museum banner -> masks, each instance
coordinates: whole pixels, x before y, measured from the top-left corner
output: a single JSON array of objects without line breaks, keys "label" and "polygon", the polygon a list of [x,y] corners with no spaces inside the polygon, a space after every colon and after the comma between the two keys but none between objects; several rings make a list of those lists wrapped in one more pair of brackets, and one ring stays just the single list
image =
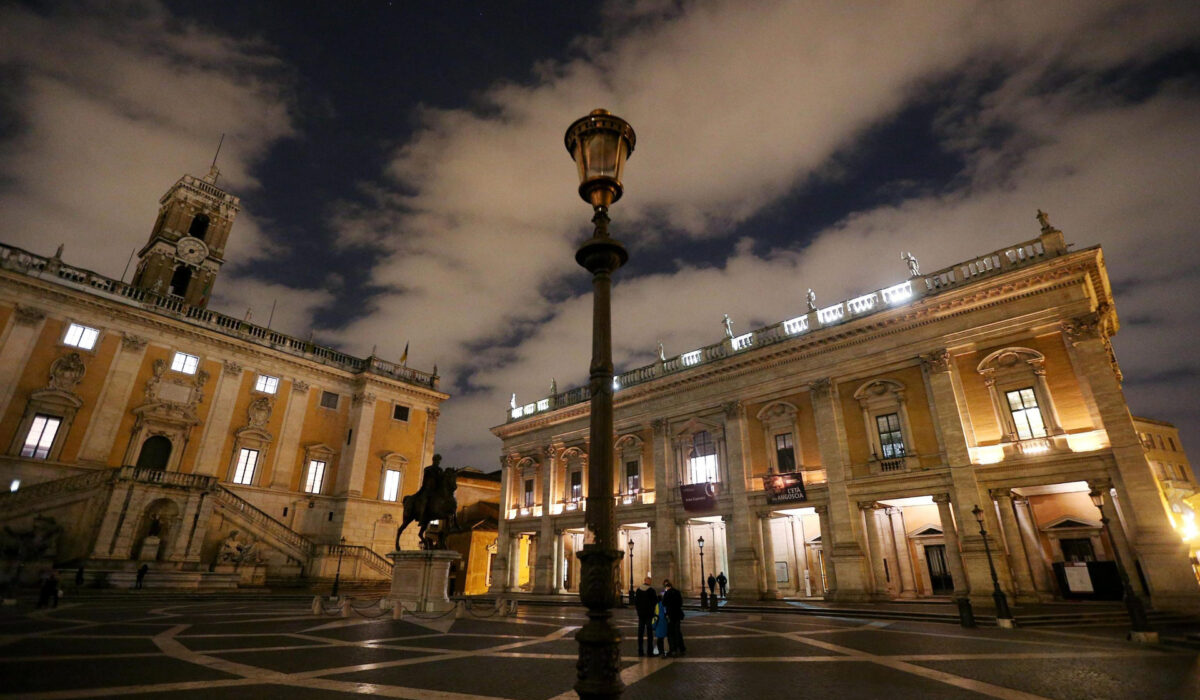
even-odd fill
[{"label": "museum banner", "polygon": [[762,477],[765,490],[769,504],[807,501],[806,492],[801,474],[797,472],[766,475]]},{"label": "museum banner", "polygon": [[692,484],[684,484],[680,486],[682,504],[685,511],[692,512],[707,512],[717,509],[717,484],[712,482]]}]

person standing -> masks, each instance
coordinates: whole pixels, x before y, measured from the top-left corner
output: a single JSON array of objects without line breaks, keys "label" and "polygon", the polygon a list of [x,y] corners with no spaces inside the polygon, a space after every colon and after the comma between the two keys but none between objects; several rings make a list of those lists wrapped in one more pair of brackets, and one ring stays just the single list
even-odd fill
[{"label": "person standing", "polygon": [[78,588],[84,585],[85,579],[85,570],[83,565],[80,565],[77,570],[75,576],[75,587]]},{"label": "person standing", "polygon": [[709,590],[710,596],[715,596],[716,594],[717,581],[714,575],[710,573],[707,579],[707,583]]},{"label": "person standing", "polygon": [[664,580],[663,586],[664,590],[662,596],[662,607],[666,615],[668,624],[668,638],[670,649],[666,656],[671,657],[686,655],[686,647],[683,639],[681,625],[684,616],[682,595],[677,589],[673,588],[669,580]]},{"label": "person standing", "polygon": [[56,573],[51,570],[42,578],[38,596],[37,608],[43,608],[48,605],[56,609],[59,598],[59,580]]},{"label": "person standing", "polygon": [[143,563],[143,564],[137,571],[136,576],[135,589],[142,589],[143,585],[144,579],[149,570],[148,564]]},{"label": "person standing", "polygon": [[[656,608],[659,598],[657,591],[651,586],[651,577],[646,577],[643,584],[636,589],[634,599],[635,607],[638,618],[638,657],[647,655],[654,656],[655,640],[654,621]],[[645,648],[643,644],[643,637],[645,637]],[[661,643],[659,653],[661,653]]]},{"label": "person standing", "polygon": [[727,598],[727,586],[728,580],[723,571],[722,570],[716,579],[720,589],[720,598]]}]

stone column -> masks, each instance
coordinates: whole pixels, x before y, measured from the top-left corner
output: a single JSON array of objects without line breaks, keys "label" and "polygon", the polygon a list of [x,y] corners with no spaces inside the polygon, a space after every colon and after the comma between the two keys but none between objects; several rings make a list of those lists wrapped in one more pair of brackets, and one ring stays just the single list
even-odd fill
[{"label": "stone column", "polygon": [[517,455],[510,455],[501,458],[501,469],[500,492],[498,530],[496,544],[496,555],[493,559],[490,593],[497,594],[507,591],[508,573],[508,532],[509,528],[508,511],[509,505],[508,501],[510,489],[509,482],[517,460]]},{"label": "stone column", "polygon": [[768,512],[760,516],[763,547],[763,568],[766,573],[764,599],[771,600],[780,598],[775,572],[775,555],[771,513]]},{"label": "stone column", "polygon": [[969,465],[971,461],[964,427],[961,416],[961,410],[954,388],[952,373],[953,363],[948,351],[944,349],[921,356],[922,364],[928,378],[932,401],[935,409],[935,419],[942,437],[948,466]]},{"label": "stone column", "polygon": [[556,527],[553,532],[554,533],[553,546],[551,547],[553,560],[551,579],[550,592],[557,594],[563,592],[564,568],[564,558],[565,552],[563,530]]},{"label": "stone column", "polygon": [[900,598],[916,598],[916,585],[912,562],[909,552],[906,529],[904,525],[902,508],[897,507],[887,508],[887,514],[892,536],[893,545],[896,559],[900,593]]},{"label": "stone column", "polygon": [[361,495],[369,458],[369,449],[374,421],[376,396],[366,391],[352,395],[351,406],[348,424],[352,432],[338,468],[336,495],[357,497]]},{"label": "stone column", "polygon": [[235,418],[233,409],[242,383],[244,369],[237,361],[225,360],[213,397],[213,402],[207,412],[200,443],[193,466],[193,473],[215,476],[223,480],[229,479],[228,469],[230,465],[221,453]]},{"label": "stone column", "polygon": [[[808,554],[802,518],[798,516],[789,516],[794,549],[796,553],[797,589],[797,595],[807,595],[804,583],[810,569],[808,558]],[[810,585],[818,583],[810,579]]]},{"label": "stone column", "polygon": [[656,578],[667,578],[675,582],[679,576],[674,542],[673,519],[671,502],[676,499],[677,491],[669,476],[667,453],[667,421],[661,418],[652,420],[652,451],[655,499],[653,529],[651,548],[651,568]]},{"label": "stone column", "polygon": [[[205,537],[206,524],[210,522],[215,503],[211,492],[205,492],[199,497],[195,520],[197,526],[190,539],[185,557],[186,562],[199,562],[200,560]],[[191,528],[190,524],[184,526]]]},{"label": "stone column", "polygon": [[832,546],[832,530],[829,520],[828,507],[824,505],[818,505],[813,507],[818,516],[821,536],[821,553],[824,566],[824,583],[820,580],[816,581],[816,589],[826,588],[821,591],[822,595],[829,594],[832,599],[837,590],[836,572],[830,561],[829,551]]},{"label": "stone column", "polygon": [[951,511],[949,494],[942,493],[933,495],[934,501],[937,505],[943,532],[947,562],[953,580],[955,597],[967,596],[970,592],[970,587],[965,574],[959,543],[958,535]]},{"label": "stone column", "polygon": [[126,481],[115,481],[106,504],[106,509],[101,519],[92,547],[91,558],[111,559],[118,531],[122,525],[126,515],[126,505],[132,498],[132,482]]},{"label": "stone column", "polygon": [[1047,382],[1044,361],[1039,359],[1029,361],[1035,376],[1035,384],[1034,388],[1041,414],[1042,413],[1047,431],[1051,435],[1061,435],[1065,432],[1061,425],[1060,419]]},{"label": "stone column", "polygon": [[686,598],[691,595],[690,536],[690,529],[687,524],[687,519],[676,520],[678,536],[678,551],[676,557],[678,564],[677,580],[673,580],[674,584]]},{"label": "stone column", "polygon": [[85,433],[79,455],[79,461],[106,464],[113,448],[117,429],[129,403],[138,371],[144,359],[147,340],[132,334],[124,333],[118,350],[113,359],[104,384],[96,401],[96,407]]},{"label": "stone column", "polygon": [[1024,550],[1028,556],[1035,590],[1046,593],[1052,593],[1056,590],[1051,577],[1052,564],[1046,553],[1042,548],[1036,525],[1034,521],[1028,499],[1024,498],[1013,498],[1013,503],[1017,524]]},{"label": "stone column", "polygon": [[509,547],[509,554],[508,559],[510,563],[509,570],[508,590],[515,591],[519,590],[520,569],[523,563],[520,554],[520,547],[521,533],[510,533]]},{"label": "stone column", "polygon": [[1132,421],[1120,382],[1120,376],[1108,337],[1115,323],[1110,309],[1104,306],[1092,313],[1064,323],[1064,337],[1073,345],[1080,372],[1090,386],[1111,445],[1110,451],[1120,486],[1130,544],[1137,558],[1127,561],[1135,587],[1141,584],[1134,563],[1139,563],[1150,590],[1151,604],[1158,609],[1194,610],[1200,607],[1200,587],[1189,561],[1186,547],[1174,529],[1162,505],[1161,496]]},{"label": "stone column", "polygon": [[[848,447],[841,408],[836,386],[830,378],[812,382],[810,386],[820,452],[827,476],[828,518],[822,517],[822,548],[831,584],[836,580],[836,587],[830,591],[830,598],[840,601],[860,601],[869,599],[869,573],[865,566],[866,558],[859,543],[856,523],[857,513],[852,513],[846,482],[851,478]],[[825,537],[825,523],[828,519],[830,540]]]},{"label": "stone column", "polygon": [[557,590],[554,578],[556,565],[554,561],[558,547],[548,545],[552,542],[555,529],[551,516],[553,486],[558,458],[562,450],[552,445],[545,448],[546,460],[541,470],[541,500],[542,512],[539,537],[538,558],[534,574],[534,591],[540,593],[553,593]]},{"label": "stone column", "polygon": [[[727,469],[729,476],[729,483],[735,516],[726,531],[728,539],[732,534],[732,542],[727,542],[731,553],[729,579],[737,584],[729,586],[729,599],[736,601],[750,601],[758,598],[757,586],[748,583],[759,580],[760,563],[754,552],[754,537],[747,490],[747,475],[750,470],[744,432],[745,426],[745,406],[739,402],[725,403]],[[765,568],[766,561],[760,564]]]},{"label": "stone column", "polygon": [[874,581],[872,598],[879,600],[888,600],[887,579],[878,521],[876,515],[877,503],[873,501],[858,502],[859,508],[864,519],[872,574]]},{"label": "stone column", "polygon": [[43,309],[17,304],[9,323],[0,339],[0,415],[7,409],[35,344],[44,326],[46,313]]},{"label": "stone column", "polygon": [[271,488],[286,491],[291,489],[292,476],[299,454],[299,442],[308,406],[309,386],[305,381],[293,380],[279,440],[279,447],[275,452],[275,458],[272,470]]},{"label": "stone column", "polygon": [[1007,489],[994,489],[990,494],[998,503],[1002,530],[1008,550],[1008,556],[1016,589],[1017,600],[1023,602],[1034,602],[1038,599],[1029,562],[1014,513],[1011,492]]}]

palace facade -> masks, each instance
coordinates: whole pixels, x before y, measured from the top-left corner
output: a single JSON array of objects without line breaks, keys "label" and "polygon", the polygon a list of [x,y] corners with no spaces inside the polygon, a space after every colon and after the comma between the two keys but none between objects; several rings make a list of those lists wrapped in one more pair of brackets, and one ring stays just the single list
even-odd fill
[{"label": "palace facade", "polygon": [[[360,358],[206,309],[240,202],[218,185],[216,168],[203,178],[184,176],[160,199],[160,212],[130,285],[63,262],[61,249],[51,258],[0,244],[0,479],[8,488],[0,497],[0,524],[6,526],[0,554],[23,565],[26,577],[45,566],[85,567],[89,575],[121,585],[143,561],[152,564],[149,585],[229,586],[303,577],[333,577],[339,559],[342,578],[391,578],[391,563],[382,555],[393,550],[403,496],[419,489],[422,468],[432,457],[442,393],[437,374],[370,357]],[[416,528],[409,528],[407,546],[416,547]]]},{"label": "palace facade", "polygon": [[1108,338],[1119,328],[1102,249],[1071,250],[1040,213],[1041,235],[929,274],[920,274],[913,258],[906,282],[819,309],[810,295],[808,310],[791,319],[741,335],[729,331],[722,341],[614,377],[616,487],[613,494],[587,494],[589,393],[580,387],[519,406],[514,399],[503,424],[491,429],[503,442],[499,547],[492,574],[492,590],[556,593],[579,590],[579,567],[575,555],[585,540],[584,514],[589,497],[614,498],[624,558],[619,567],[622,590],[644,577],[667,578],[694,596],[708,574],[724,572],[732,600],[816,596],[851,601],[955,595],[991,605],[990,556],[1003,589],[1018,601],[1120,598],[1116,556],[1129,568],[1135,587],[1160,608],[1200,608],[1200,587],[1188,552],[1124,399],[1121,373]]}]

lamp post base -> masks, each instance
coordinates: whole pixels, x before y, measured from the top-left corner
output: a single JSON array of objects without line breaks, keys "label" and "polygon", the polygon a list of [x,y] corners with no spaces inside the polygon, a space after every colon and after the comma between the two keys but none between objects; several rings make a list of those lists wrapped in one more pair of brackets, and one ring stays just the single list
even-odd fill
[{"label": "lamp post base", "polygon": [[955,597],[955,602],[957,606],[960,620],[960,625],[965,628],[973,628],[977,626],[975,620],[971,603],[968,597]]},{"label": "lamp post base", "polygon": [[602,550],[593,545],[585,545],[578,557],[581,562],[580,598],[587,610],[588,622],[576,633],[575,638],[579,645],[579,657],[577,663],[577,681],[574,688],[581,699],[618,698],[624,687],[620,677],[620,649],[621,635],[611,620],[616,594],[613,584],[617,566],[623,555],[620,550]]}]

